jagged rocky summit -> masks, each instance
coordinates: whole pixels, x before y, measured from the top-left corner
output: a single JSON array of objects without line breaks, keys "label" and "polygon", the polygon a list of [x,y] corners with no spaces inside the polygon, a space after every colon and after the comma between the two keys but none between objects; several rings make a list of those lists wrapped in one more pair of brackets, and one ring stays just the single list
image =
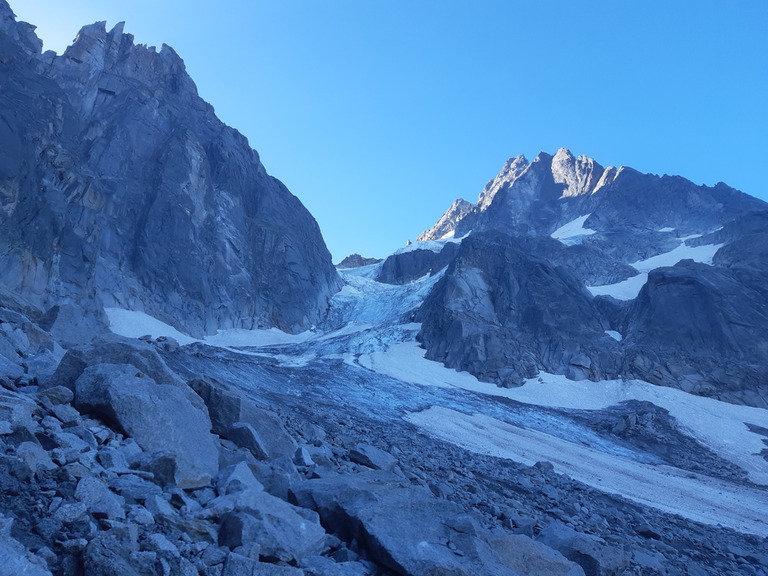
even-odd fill
[{"label": "jagged rocky summit", "polygon": [[122,22],[108,32],[103,21],[83,28],[65,54],[41,53],[42,44],[29,24],[17,21],[5,0],[0,0],[0,142],[0,284],[14,296],[48,313],[52,332],[67,341],[76,341],[104,322],[104,307],[142,310],[188,333],[200,335],[224,328],[274,326],[293,332],[310,327],[324,315],[329,299],[342,285],[314,218],[282,183],[269,175],[244,136],[218,120],[212,107],[200,98],[181,58],[168,45],[159,49],[134,44],[132,35],[124,33]]},{"label": "jagged rocky summit", "polygon": [[344,269],[357,268],[376,264],[382,261],[382,259],[364,257],[359,254],[355,253],[344,258],[341,262],[337,264],[337,268]]},{"label": "jagged rocky summit", "polygon": [[592,159],[561,149],[553,156],[542,152],[532,163],[520,156],[507,162],[500,173],[486,185],[475,204],[456,201],[434,227],[423,233],[409,251],[389,257],[379,274],[379,280],[398,284],[448,267],[415,317],[423,324],[419,337],[429,357],[487,380],[514,387],[543,370],[578,379],[635,378],[725,400],[764,407],[768,405],[768,292],[763,281],[768,275],[768,204],[720,183],[713,187],[699,186],[681,177],[642,174],[630,168],[604,168]]}]

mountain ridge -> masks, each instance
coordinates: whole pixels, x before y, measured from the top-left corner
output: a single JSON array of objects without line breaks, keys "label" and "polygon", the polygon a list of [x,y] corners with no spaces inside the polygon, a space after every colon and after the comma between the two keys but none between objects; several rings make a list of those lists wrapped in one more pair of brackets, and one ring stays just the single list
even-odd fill
[{"label": "mountain ridge", "polygon": [[280,181],[269,176],[244,136],[217,120],[212,107],[200,99],[180,57],[168,45],[159,50],[136,44],[120,23],[107,32],[103,21],[84,27],[64,54],[42,53],[32,26],[17,24],[6,2],[2,0],[2,26],[7,38],[2,47],[4,73],[9,80],[4,86],[3,138],[7,143],[0,179],[4,184],[1,239],[4,285],[42,309],[73,305],[93,327],[104,324],[103,307],[138,308],[194,334],[212,333],[221,328],[275,325],[292,332],[305,329],[322,319],[330,296],[342,286],[314,218]]}]

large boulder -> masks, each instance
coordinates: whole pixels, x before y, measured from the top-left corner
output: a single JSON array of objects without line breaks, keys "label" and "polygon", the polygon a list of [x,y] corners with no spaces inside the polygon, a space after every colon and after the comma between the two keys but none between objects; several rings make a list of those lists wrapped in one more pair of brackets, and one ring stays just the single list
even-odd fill
[{"label": "large boulder", "polygon": [[235,490],[212,501],[207,507],[209,513],[218,517],[220,521],[218,543],[233,550],[240,549],[255,557],[265,557],[286,562],[297,562],[306,556],[319,555],[328,549],[328,537],[315,512],[296,507],[250,484],[242,491]]},{"label": "large boulder", "polygon": [[211,419],[213,432],[251,450],[258,459],[274,459],[283,456],[293,456],[297,448],[296,442],[288,433],[279,417],[273,412],[259,406],[242,391],[221,382],[209,379],[193,379],[189,384],[205,402]]},{"label": "large boulder", "polygon": [[[444,499],[436,499],[429,490],[411,485],[390,472],[372,471],[355,475],[308,480],[292,488],[292,497],[299,505],[317,510],[325,527],[344,540],[357,542],[372,559],[398,574],[418,576],[462,575],[514,576],[519,568],[524,574],[575,576],[583,574],[574,564],[552,550],[504,532],[486,530],[457,504]],[[526,562],[538,570],[533,572],[527,571]]]},{"label": "large boulder", "polygon": [[536,540],[558,551],[571,560],[579,564],[583,569],[586,576],[610,576],[623,573],[628,568],[631,555],[621,548],[607,544],[604,540],[596,536],[580,533],[559,521],[555,521],[543,528]]},{"label": "large boulder", "polygon": [[75,383],[75,405],[82,411],[101,417],[112,426],[134,439],[145,452],[152,453],[163,453],[170,457],[174,467],[172,475],[176,485],[183,488],[195,488],[207,486],[216,475],[218,468],[218,453],[215,437],[210,433],[211,423],[204,405],[192,390],[183,385],[159,384],[149,376],[137,370],[135,366],[128,364],[98,364],[85,369]]},{"label": "large boulder", "polygon": [[76,381],[87,367],[99,364],[131,364],[138,371],[149,376],[157,383],[183,386],[183,381],[171,371],[157,352],[153,345],[139,340],[133,340],[116,336],[110,335],[91,343],[70,348],[64,355],[50,379],[42,385],[46,387],[63,386],[73,390]]}]

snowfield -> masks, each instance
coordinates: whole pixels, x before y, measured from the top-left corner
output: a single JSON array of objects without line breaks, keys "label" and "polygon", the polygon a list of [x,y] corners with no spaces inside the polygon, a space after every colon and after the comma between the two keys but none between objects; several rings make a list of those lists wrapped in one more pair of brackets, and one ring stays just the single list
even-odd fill
[{"label": "snowfield", "polygon": [[529,465],[548,460],[558,472],[608,493],[617,494],[630,500],[699,522],[714,525],[718,524],[740,531],[768,537],[768,500],[764,491],[750,489],[720,480],[663,465],[650,465],[612,455],[541,432],[518,427],[481,414],[470,415],[440,407],[433,407],[424,411],[407,415],[406,419],[432,435],[475,452],[513,460]]},{"label": "snowfield", "polygon": [[640,274],[618,283],[599,286],[586,286],[593,296],[610,296],[619,300],[631,300],[637,297],[640,291],[647,281],[648,273],[657,268],[672,266],[685,259],[690,259],[696,262],[712,265],[712,260],[716,252],[724,245],[722,244],[698,246],[694,247],[686,245],[683,240],[682,244],[671,251],[648,258],[631,264]]},{"label": "snowfield", "polygon": [[[759,454],[765,446],[760,435],[749,430],[747,423],[768,429],[768,410],[729,404],[640,381],[570,381],[561,376],[542,373],[519,388],[503,389],[426,359],[415,338],[421,326],[411,322],[409,312],[419,305],[442,273],[401,286],[387,285],[373,281],[380,264],[341,272],[347,284],[331,301],[327,322],[313,330],[293,336],[276,330],[228,330],[201,340],[191,338],[143,313],[112,309],[107,311],[113,331],[128,337],[168,335],[185,344],[197,342],[271,360],[288,369],[308,366],[315,370],[330,370],[339,360],[382,391],[348,400],[352,403],[365,402],[366,410],[397,415],[431,436],[478,453],[529,464],[549,460],[559,472],[596,489],[696,521],[768,537],[768,481],[768,462]],[[569,419],[565,420],[542,410],[602,410],[628,400],[648,401],[668,411],[681,431],[748,473],[753,485],[706,476],[664,464],[655,456],[623,446]],[[636,264],[644,270],[692,255],[704,262],[720,247],[681,248]],[[353,389],[335,389],[339,402],[346,403],[345,394],[355,394]],[[512,400],[515,405],[496,401],[497,397]]]},{"label": "snowfield", "polygon": [[591,214],[587,214],[579,217],[555,230],[550,236],[555,239],[566,245],[572,245],[581,243],[583,237],[595,234],[595,230],[584,228],[584,224]]}]

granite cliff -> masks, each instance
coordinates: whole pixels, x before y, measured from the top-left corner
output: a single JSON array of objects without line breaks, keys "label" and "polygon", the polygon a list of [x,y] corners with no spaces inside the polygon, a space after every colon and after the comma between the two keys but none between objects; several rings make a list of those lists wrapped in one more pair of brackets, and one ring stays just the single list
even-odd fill
[{"label": "granite cliff", "polygon": [[244,136],[218,120],[212,107],[200,98],[181,58],[167,45],[160,50],[136,44],[120,23],[108,32],[103,22],[84,27],[63,55],[42,51],[31,25],[16,22],[6,1],[0,2],[0,63],[3,82],[0,94],[0,137],[4,145],[0,154],[0,281],[5,288],[35,306],[67,317],[68,339],[77,341],[79,330],[71,330],[74,319],[94,325],[103,320],[103,307],[142,310],[197,336],[230,327],[276,326],[289,331],[303,330],[318,322],[325,312],[330,297],[341,285],[315,220],[282,183],[269,175]]}]

